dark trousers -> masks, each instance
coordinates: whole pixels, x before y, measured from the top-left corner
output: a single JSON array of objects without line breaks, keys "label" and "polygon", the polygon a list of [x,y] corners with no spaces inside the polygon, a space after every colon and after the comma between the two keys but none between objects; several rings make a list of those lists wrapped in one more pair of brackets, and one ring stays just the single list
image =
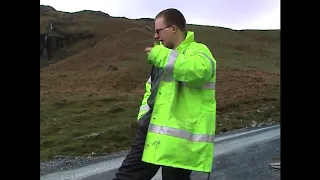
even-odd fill
[{"label": "dark trousers", "polygon": [[[158,170],[159,170],[160,166],[143,162],[141,160],[147,132],[150,120],[148,116],[143,116],[138,122],[138,129],[130,151],[126,157],[118,171],[113,179],[114,180],[150,180],[154,177]],[[187,170],[183,169],[162,166],[162,180],[190,180],[191,170]]]}]

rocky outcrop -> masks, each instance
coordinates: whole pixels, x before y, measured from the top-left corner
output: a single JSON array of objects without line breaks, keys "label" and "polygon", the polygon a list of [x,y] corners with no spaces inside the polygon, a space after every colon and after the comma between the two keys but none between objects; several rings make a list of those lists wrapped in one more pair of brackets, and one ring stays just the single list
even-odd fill
[{"label": "rocky outcrop", "polygon": [[94,34],[87,30],[83,30],[76,32],[71,32],[67,33],[60,30],[59,29],[59,25],[61,25],[57,22],[51,22],[48,24],[47,31],[49,33],[40,33],[40,59],[47,59],[48,63],[51,64],[50,61],[62,48],[67,47],[75,43],[85,39],[92,38],[94,37]]}]

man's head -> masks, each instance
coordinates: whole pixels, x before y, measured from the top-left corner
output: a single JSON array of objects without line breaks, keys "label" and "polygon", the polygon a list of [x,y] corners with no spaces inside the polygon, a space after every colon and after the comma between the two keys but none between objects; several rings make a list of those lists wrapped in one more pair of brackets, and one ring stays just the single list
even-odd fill
[{"label": "man's head", "polygon": [[175,48],[179,43],[184,40],[186,32],[186,21],[182,13],[176,9],[172,8],[161,11],[155,18],[155,33],[154,38],[159,41],[163,43],[164,46],[171,49]]}]

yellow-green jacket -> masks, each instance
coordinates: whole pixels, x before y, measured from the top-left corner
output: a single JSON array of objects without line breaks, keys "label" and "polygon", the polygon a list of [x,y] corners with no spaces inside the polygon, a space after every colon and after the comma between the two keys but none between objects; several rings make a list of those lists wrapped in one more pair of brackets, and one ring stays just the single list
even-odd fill
[{"label": "yellow-green jacket", "polygon": [[[205,172],[211,172],[214,152],[214,141],[216,118],[215,84],[216,80],[216,62],[207,46],[194,40],[194,32],[188,30],[186,38],[175,50],[169,49],[161,45],[155,45],[148,55],[148,59],[150,63],[164,71],[158,87],[153,108],[143,154],[142,161],[154,164]],[[140,119],[149,109],[147,101],[150,95],[151,83],[151,76],[146,83],[146,89],[137,119]]]}]

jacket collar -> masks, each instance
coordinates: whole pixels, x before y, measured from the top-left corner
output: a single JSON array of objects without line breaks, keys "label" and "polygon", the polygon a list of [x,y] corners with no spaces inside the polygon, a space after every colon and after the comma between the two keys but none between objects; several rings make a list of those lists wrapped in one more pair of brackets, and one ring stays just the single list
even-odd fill
[{"label": "jacket collar", "polygon": [[176,49],[176,50],[180,52],[184,52],[191,43],[194,42],[194,32],[192,31],[187,31],[187,34],[185,40],[180,43]]}]

